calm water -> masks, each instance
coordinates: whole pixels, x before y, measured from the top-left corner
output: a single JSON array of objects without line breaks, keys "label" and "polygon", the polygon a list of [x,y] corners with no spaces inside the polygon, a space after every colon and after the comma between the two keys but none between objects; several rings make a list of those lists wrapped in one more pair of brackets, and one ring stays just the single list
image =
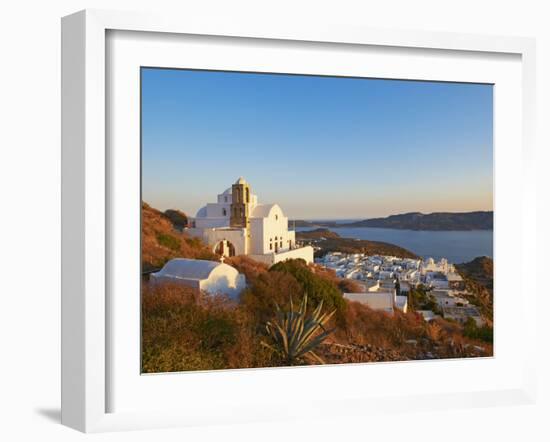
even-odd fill
[{"label": "calm water", "polygon": [[[493,257],[493,231],[482,230],[472,231],[420,231],[364,227],[366,228],[329,228],[343,237],[388,242],[405,248],[424,258],[431,257],[437,260],[444,257],[453,263],[467,262],[478,256],[486,256]],[[296,228],[297,231],[314,230],[311,228]]]}]

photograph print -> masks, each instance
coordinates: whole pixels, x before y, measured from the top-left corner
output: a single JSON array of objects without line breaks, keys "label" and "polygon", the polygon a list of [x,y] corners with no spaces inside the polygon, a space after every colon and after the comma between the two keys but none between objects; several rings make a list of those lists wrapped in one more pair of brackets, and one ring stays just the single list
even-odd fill
[{"label": "photograph print", "polygon": [[270,73],[215,71],[142,67],[141,76],[141,373],[154,373],[488,357],[493,357],[493,85],[483,84]]}]

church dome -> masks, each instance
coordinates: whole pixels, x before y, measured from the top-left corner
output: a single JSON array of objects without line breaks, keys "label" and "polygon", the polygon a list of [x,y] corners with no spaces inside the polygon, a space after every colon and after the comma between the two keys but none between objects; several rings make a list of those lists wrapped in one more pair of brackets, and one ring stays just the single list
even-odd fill
[{"label": "church dome", "polygon": [[208,215],[207,214],[206,206],[200,208],[195,217],[196,218],[204,218]]},{"label": "church dome", "polygon": [[241,176],[235,183],[236,184],[247,184],[246,180]]}]

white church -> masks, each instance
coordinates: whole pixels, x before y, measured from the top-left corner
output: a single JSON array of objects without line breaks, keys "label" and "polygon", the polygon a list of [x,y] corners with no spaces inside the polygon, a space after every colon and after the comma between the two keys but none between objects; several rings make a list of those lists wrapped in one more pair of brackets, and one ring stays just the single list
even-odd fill
[{"label": "white church", "polygon": [[186,232],[192,236],[202,238],[204,242],[211,246],[213,251],[225,257],[241,255],[246,255],[255,260],[271,265],[289,259],[295,259],[300,258],[309,263],[313,262],[313,250],[311,246],[297,247],[295,240],[295,231],[288,231],[288,219],[277,204],[258,204],[258,199],[245,179],[241,177],[229,188],[217,196],[217,202],[207,204],[198,211],[195,218],[190,218]]},{"label": "white church", "polygon": [[180,258],[176,258],[167,262],[160,271],[150,274],[150,280],[152,284],[157,284],[166,282],[185,285],[213,295],[222,293],[235,300],[241,291],[245,288],[246,284],[245,276],[241,274],[233,267],[223,263],[212,261]]}]

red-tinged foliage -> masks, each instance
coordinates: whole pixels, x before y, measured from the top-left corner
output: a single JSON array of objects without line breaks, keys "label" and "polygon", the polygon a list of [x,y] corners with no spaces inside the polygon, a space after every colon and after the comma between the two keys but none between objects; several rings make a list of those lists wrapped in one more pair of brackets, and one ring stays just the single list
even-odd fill
[{"label": "red-tinged foliage", "polygon": [[240,273],[244,274],[248,281],[252,281],[260,275],[268,271],[268,266],[265,264],[254,260],[246,256],[234,256],[236,257],[226,258],[225,263],[230,265],[236,268]]},{"label": "red-tinged foliage", "polygon": [[[290,296],[297,304],[307,292],[312,308],[322,301],[326,312],[336,308],[338,312],[328,326],[337,328],[318,351],[326,363],[340,363],[481,356],[493,355],[491,342],[483,342],[481,338],[487,340],[485,330],[470,329],[466,338],[463,325],[439,318],[427,324],[416,312],[404,313],[397,311],[392,315],[371,309],[364,305],[343,300],[342,292],[359,292],[360,288],[355,281],[341,279],[331,270],[297,260],[280,263],[270,268],[245,256],[229,258],[225,261],[247,277],[247,286],[237,302],[218,296],[212,296],[178,285],[151,286],[144,280],[142,296],[142,368],[144,372],[159,372],[277,366],[281,364],[261,343],[266,337],[266,322],[274,319],[276,305],[287,310]],[[173,257],[182,257],[218,260],[217,256],[197,238],[190,238],[176,229],[164,214],[143,204],[142,261],[144,270],[157,268]]]},{"label": "red-tinged foliage", "polygon": [[160,268],[169,260],[175,257],[211,260],[219,261],[219,257],[215,254],[198,238],[192,238],[176,229],[168,217],[163,213],[143,203],[142,206],[142,229],[141,233],[142,241],[142,272],[149,272]]},{"label": "red-tinged foliage", "polygon": [[249,318],[236,305],[225,298],[208,296],[182,286],[161,286],[153,287],[145,284],[142,295],[142,369],[144,373],[259,367],[271,365],[269,352],[262,346],[254,324],[250,324]]},{"label": "red-tinged foliage", "polygon": [[263,329],[266,322],[274,317],[276,305],[278,305],[282,308],[286,308],[288,304],[291,295],[297,303],[301,299],[304,293],[301,286],[292,275],[279,272],[265,272],[250,282],[249,287],[241,294],[240,301],[240,306],[251,318],[256,323],[259,328]]}]

